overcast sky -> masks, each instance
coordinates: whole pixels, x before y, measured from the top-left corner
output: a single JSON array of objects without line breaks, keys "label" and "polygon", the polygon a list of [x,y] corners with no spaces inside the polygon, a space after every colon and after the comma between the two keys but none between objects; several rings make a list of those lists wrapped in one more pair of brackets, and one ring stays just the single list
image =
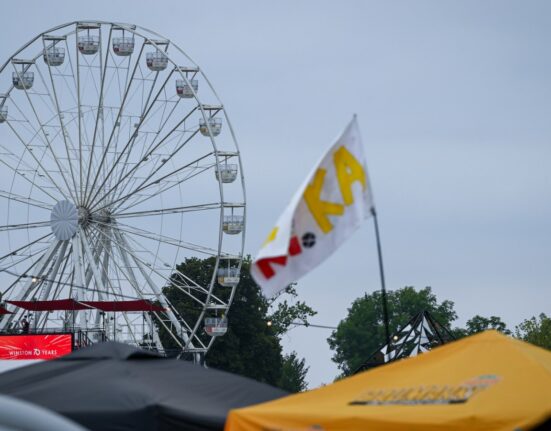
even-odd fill
[{"label": "overcast sky", "polygon": [[[240,144],[245,171],[248,200],[247,253],[254,254],[308,171],[356,112],[358,116],[380,220],[388,288],[432,286],[439,300],[454,300],[460,325],[475,314],[501,316],[510,327],[540,312],[551,314],[551,50],[551,3],[544,1],[284,1],[101,1],[88,2],[27,0],[23,8],[19,2],[2,3],[0,58],[2,62],[31,37],[57,24],[78,19],[96,19],[134,23],[152,29],[175,41],[202,67],[226,106]],[[299,296],[319,312],[311,322],[336,326],[355,297],[380,288],[372,222],[368,222],[330,260],[299,282]],[[284,337],[285,348],[307,358],[310,386],[331,381],[338,372],[326,342],[330,330],[296,327]]]}]

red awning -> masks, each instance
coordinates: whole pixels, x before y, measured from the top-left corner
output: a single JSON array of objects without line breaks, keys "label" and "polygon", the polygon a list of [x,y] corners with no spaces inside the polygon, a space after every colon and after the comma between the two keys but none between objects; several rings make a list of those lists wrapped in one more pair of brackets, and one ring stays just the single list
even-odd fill
[{"label": "red awning", "polygon": [[0,306],[0,315],[10,314],[14,314],[13,313],[9,311],[5,308],[2,306]]},{"label": "red awning", "polygon": [[78,302],[73,299],[63,299],[59,300],[39,301],[5,301],[18,307],[31,311],[64,311],[81,310],[90,309],[91,307],[86,305],[83,303]]},{"label": "red awning", "polygon": [[135,311],[150,312],[163,312],[165,309],[146,300],[129,300],[127,301],[83,301],[82,304],[85,304],[93,308],[96,308],[106,312],[131,312]]}]

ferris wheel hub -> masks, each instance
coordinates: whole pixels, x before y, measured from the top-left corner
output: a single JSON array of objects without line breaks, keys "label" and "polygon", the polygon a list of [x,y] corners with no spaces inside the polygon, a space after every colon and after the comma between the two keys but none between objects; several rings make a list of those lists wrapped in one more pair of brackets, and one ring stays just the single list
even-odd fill
[{"label": "ferris wheel hub", "polygon": [[104,209],[101,210],[93,213],[90,213],[89,217],[89,221],[97,223],[105,224],[109,224],[112,221],[111,214],[108,210]]},{"label": "ferris wheel hub", "polygon": [[83,226],[84,226],[88,225],[91,220],[91,216],[90,211],[86,208],[82,206],[77,207],[78,215],[78,223]]},{"label": "ferris wheel hub", "polygon": [[62,200],[55,205],[52,210],[50,219],[51,223],[51,228],[56,238],[61,241],[68,240],[74,236],[78,228],[79,214],[75,205],[71,202],[66,200]]}]

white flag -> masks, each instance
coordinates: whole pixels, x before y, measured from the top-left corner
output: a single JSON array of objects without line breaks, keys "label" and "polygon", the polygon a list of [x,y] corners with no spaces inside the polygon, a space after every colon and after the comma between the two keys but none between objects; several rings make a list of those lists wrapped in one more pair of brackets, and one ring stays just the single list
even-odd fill
[{"label": "white flag", "polygon": [[315,267],[330,255],[356,230],[362,221],[370,216],[373,204],[361,139],[355,115],[351,122],[313,170],[279,219],[260,250],[251,267],[251,275],[262,288],[266,297],[272,297]]}]

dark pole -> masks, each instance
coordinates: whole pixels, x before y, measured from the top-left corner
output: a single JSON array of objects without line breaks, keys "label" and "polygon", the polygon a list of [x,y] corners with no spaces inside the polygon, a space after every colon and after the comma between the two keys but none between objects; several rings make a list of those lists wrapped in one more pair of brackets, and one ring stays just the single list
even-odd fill
[{"label": "dark pole", "polygon": [[373,215],[375,231],[377,247],[380,274],[381,284],[382,299],[383,311],[383,315],[385,330],[386,342],[389,349],[390,347],[390,338],[389,325],[388,310],[386,290],[383,264],[382,253],[378,223],[376,211],[373,206],[371,209],[371,214]]}]

